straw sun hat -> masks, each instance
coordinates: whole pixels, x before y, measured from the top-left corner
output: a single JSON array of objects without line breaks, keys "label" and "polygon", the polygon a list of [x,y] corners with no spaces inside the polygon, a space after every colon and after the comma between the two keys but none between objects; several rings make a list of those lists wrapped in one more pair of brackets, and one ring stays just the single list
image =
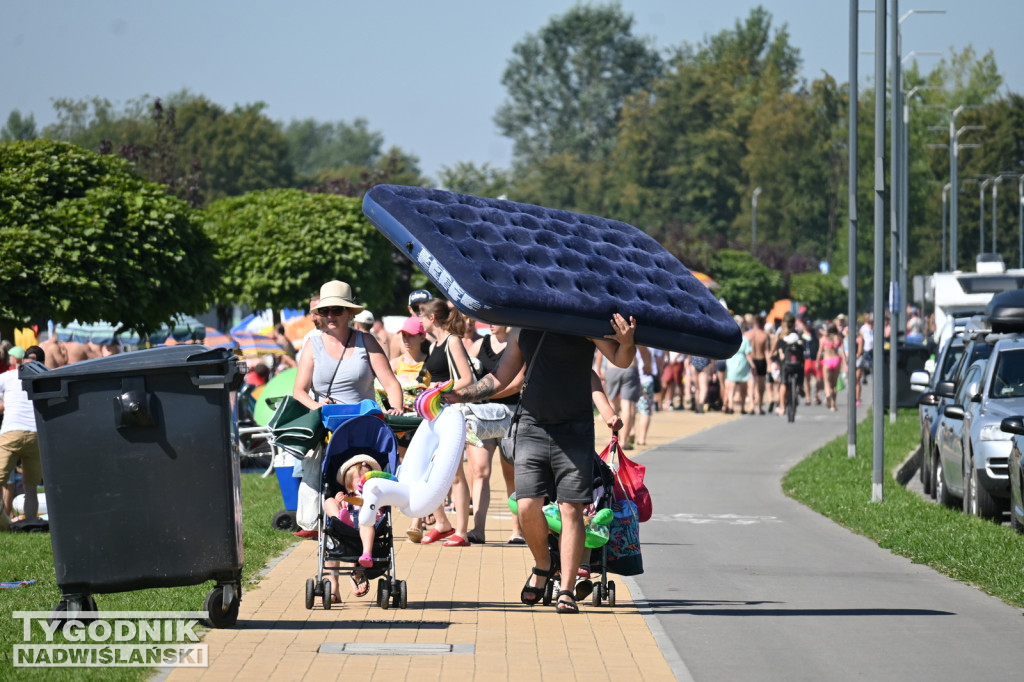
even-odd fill
[{"label": "straw sun hat", "polygon": [[351,286],[344,282],[333,280],[322,285],[320,292],[320,299],[316,308],[321,308],[337,306],[352,308],[355,313],[363,312],[365,307],[355,303]]}]

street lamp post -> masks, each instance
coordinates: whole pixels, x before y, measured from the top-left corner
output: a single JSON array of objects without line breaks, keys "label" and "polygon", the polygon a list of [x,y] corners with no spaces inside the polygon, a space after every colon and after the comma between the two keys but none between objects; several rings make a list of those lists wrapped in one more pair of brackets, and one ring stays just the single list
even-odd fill
[{"label": "street lamp post", "polygon": [[997,201],[998,187],[1004,177],[1001,175],[994,178],[992,193],[992,252],[997,253],[998,252],[996,240],[997,240]]},{"label": "street lamp post", "polygon": [[756,255],[757,237],[757,210],[758,198],[763,189],[759,186],[753,190],[752,199],[752,231],[751,254]]},{"label": "street lamp post", "polygon": [[947,217],[947,200],[951,187],[951,183],[947,183],[943,186],[942,193],[942,232],[941,237],[942,241],[941,254],[941,270],[945,272],[947,261],[947,251],[946,234],[948,222]]},{"label": "street lamp post", "polygon": [[950,225],[950,271],[958,270],[958,196],[959,192],[958,175],[958,162],[960,149],[978,147],[978,144],[960,144],[959,139],[962,134],[971,130],[981,130],[985,126],[963,126],[957,130],[956,125],[956,119],[969,105],[961,105],[950,111],[949,132],[950,176],[950,183],[953,189],[950,195],[950,213],[949,217]]},{"label": "street lamp post", "polygon": [[994,178],[990,177],[980,182],[979,201],[979,228],[980,232],[979,251],[979,255],[984,252],[984,196],[986,187],[993,182]]},{"label": "street lamp post", "polygon": [[1018,179],[1018,197],[1019,219],[1019,268],[1024,269],[1024,173]]}]

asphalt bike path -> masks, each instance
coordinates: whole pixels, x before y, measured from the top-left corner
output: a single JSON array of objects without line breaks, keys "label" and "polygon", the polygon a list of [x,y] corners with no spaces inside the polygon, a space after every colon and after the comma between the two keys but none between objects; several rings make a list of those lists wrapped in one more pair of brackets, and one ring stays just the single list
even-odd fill
[{"label": "asphalt bike path", "polygon": [[[780,479],[801,459],[846,431],[845,390],[837,412],[801,404],[794,424],[776,416],[747,416],[651,449],[638,459],[649,468],[646,480],[654,502],[654,517],[640,528],[646,573],[629,581],[632,593],[677,679],[704,682],[747,680],[815,681],[828,680],[1011,680],[1024,676],[1024,649],[1018,640],[1024,622],[1021,611],[975,589],[895,555],[783,495]],[[864,504],[870,504],[871,480],[864,480]],[[866,406],[859,408],[859,420],[866,416]],[[898,484],[887,477],[886,490]]]}]

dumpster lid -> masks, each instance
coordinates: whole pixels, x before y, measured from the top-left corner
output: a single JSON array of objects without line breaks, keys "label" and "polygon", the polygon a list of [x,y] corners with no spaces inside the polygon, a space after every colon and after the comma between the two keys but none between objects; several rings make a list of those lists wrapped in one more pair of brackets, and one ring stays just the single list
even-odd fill
[{"label": "dumpster lid", "polygon": [[19,371],[19,378],[26,382],[31,382],[37,378],[53,379],[62,378],[76,379],[89,377],[100,374],[129,374],[171,368],[180,368],[185,365],[220,364],[233,357],[233,353],[228,349],[220,348],[210,349],[205,346],[192,344],[178,345],[135,351],[73,363],[50,371],[40,363],[30,363],[22,366]]}]

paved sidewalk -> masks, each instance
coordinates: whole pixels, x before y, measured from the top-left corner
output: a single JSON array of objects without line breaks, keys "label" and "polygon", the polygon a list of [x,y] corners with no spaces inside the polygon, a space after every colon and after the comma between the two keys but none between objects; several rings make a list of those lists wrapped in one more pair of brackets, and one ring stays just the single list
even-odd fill
[{"label": "paved sidewalk", "polygon": [[[594,607],[585,599],[579,616],[560,617],[551,606],[526,607],[518,598],[532,563],[527,547],[504,544],[511,531],[501,471],[495,460],[487,544],[460,549],[409,543],[399,539],[410,520],[395,514],[397,577],[408,583],[408,608],[383,610],[372,602],[375,587],[365,599],[345,594],[342,602],[327,612],[318,603],[311,612],[304,608],[305,582],[316,573],[317,542],[301,540],[276,563],[257,587],[245,593],[236,628],[210,631],[203,641],[210,647],[208,669],[177,669],[165,678],[173,681],[202,679],[345,680],[361,679],[402,680],[471,679],[494,681],[512,679],[588,680],[672,680],[674,676],[644,617],[633,602],[626,580],[616,575],[616,607]],[[627,453],[641,459],[644,451],[740,416],[672,410],[653,415],[647,444]],[[598,451],[607,441],[607,427],[598,424]],[[412,648],[429,646],[431,653],[411,653]]]}]

